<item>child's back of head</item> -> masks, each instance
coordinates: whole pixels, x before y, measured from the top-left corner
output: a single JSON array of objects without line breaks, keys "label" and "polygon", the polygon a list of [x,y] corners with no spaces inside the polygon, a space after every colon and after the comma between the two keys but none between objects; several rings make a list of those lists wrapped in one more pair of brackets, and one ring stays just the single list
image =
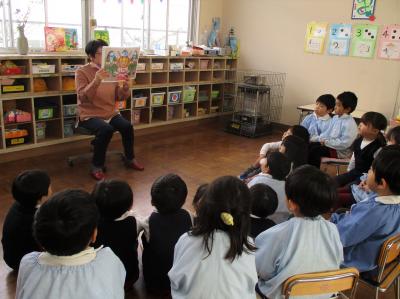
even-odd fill
[{"label": "child's back of head", "polygon": [[382,149],[374,160],[372,164],[372,168],[374,180],[376,184],[382,184],[383,179],[392,194],[396,195],[400,195],[400,145],[388,145]]},{"label": "child's back of head", "polygon": [[14,180],[12,184],[12,194],[14,199],[23,206],[29,208],[35,208],[43,197],[47,196],[49,193],[50,182],[50,178],[46,172],[42,170],[28,170],[20,173]]},{"label": "child's back of head", "polygon": [[[386,140],[382,132],[387,129],[387,120],[385,116],[380,113],[371,111],[372,112],[367,112],[363,114],[360,120],[359,131],[360,135],[365,138],[376,138],[380,142],[382,146],[386,145]],[[363,124],[363,126],[360,125]]]},{"label": "child's back of head", "polygon": [[305,165],[294,170],[287,178],[285,188],[286,195],[288,200],[294,202],[299,208],[300,216],[307,217],[314,217],[329,212],[331,208],[336,201],[337,195],[333,179],[325,173],[313,166]]},{"label": "child's back of head", "polygon": [[196,212],[196,214],[199,207],[201,200],[203,197],[206,191],[209,184],[207,183],[203,184],[201,184],[197,189],[195,195],[194,195],[192,203],[194,208]]},{"label": "child's back of head", "polygon": [[51,254],[59,256],[69,256],[80,252],[86,249],[92,240],[96,230],[99,214],[95,203],[92,199],[89,193],[78,189],[67,189],[67,190],[56,193],[46,202],[40,207],[36,214],[33,229],[35,238],[44,249]]},{"label": "child's back of head", "polygon": [[400,126],[396,126],[396,127],[391,128],[388,132],[386,136],[388,144],[394,145],[392,144],[395,144],[400,145]]},{"label": "child's back of head", "polygon": [[309,143],[310,139],[310,135],[307,129],[304,127],[300,125],[295,125],[290,128],[292,135],[297,137],[301,139],[307,144]]},{"label": "child's back of head", "polygon": [[[271,152],[268,156],[265,162],[267,167],[268,167],[268,172],[272,177],[273,179],[280,180],[285,180],[286,176],[290,173],[291,164],[289,160],[285,155],[280,152]],[[263,164],[261,168],[264,168]]]},{"label": "child's back of head", "polygon": [[358,100],[357,96],[352,92],[348,91],[342,93],[337,96],[337,99],[341,102],[344,109],[349,109],[349,114],[353,112],[356,109]]},{"label": "child's back of head", "polygon": [[292,164],[292,169],[294,169],[298,167],[307,163],[308,157],[308,144],[304,142],[304,140],[300,138],[293,135],[288,135],[282,142],[281,149],[280,147],[280,152],[282,152]]},{"label": "child's back of head", "polygon": [[223,176],[213,181],[208,187],[198,211],[198,217],[197,222],[192,231],[192,235],[197,236],[203,236],[205,248],[210,254],[212,250],[212,243],[214,231],[219,230],[226,232],[230,240],[230,246],[225,256],[226,259],[233,261],[236,257],[241,255],[243,251],[247,252],[255,250],[253,245],[249,243],[248,236],[250,225],[251,197],[250,192],[246,185],[238,178],[231,176]]},{"label": "child's back of head", "polygon": [[256,216],[261,218],[265,218],[275,213],[278,206],[278,198],[276,192],[272,188],[267,185],[263,184],[256,184],[250,188],[251,198],[252,196],[252,202],[251,213]]},{"label": "child's back of head", "polygon": [[107,220],[114,220],[122,216],[126,212],[131,209],[133,202],[133,193],[131,188],[127,182],[119,180],[105,180],[96,184],[92,193],[92,196],[98,207],[101,217]]},{"label": "child's back of head", "polygon": [[156,179],[151,188],[151,202],[154,207],[156,207],[157,211],[162,214],[168,214],[176,212],[182,207],[185,202],[188,192],[187,187],[185,183],[182,178],[175,174],[171,173],[160,177]]}]

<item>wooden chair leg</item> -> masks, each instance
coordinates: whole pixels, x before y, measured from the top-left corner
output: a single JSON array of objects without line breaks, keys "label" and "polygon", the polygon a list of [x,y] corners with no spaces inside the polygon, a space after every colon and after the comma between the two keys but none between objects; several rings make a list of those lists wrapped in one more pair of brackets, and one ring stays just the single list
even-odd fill
[{"label": "wooden chair leg", "polygon": [[400,299],[400,277],[399,277],[395,280],[394,285],[395,297],[396,299]]}]

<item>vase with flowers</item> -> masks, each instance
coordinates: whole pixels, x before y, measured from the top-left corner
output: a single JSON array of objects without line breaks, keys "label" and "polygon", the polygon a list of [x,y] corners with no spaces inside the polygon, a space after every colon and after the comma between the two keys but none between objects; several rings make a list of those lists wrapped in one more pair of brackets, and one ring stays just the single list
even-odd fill
[{"label": "vase with flowers", "polygon": [[25,35],[25,31],[24,30],[29,16],[30,10],[30,6],[26,11],[24,14],[21,9],[16,9],[15,15],[16,15],[17,24],[17,28],[19,35],[17,39],[17,50],[18,54],[25,55],[27,54],[29,49],[28,45],[28,41]]}]

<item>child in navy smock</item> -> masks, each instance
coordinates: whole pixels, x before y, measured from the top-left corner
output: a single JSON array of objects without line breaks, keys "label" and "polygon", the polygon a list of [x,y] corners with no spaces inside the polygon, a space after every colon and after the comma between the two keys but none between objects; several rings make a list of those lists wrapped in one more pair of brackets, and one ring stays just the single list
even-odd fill
[{"label": "child in navy smock", "polygon": [[41,170],[28,170],[19,174],[14,180],[12,184],[12,194],[15,201],[8,212],[5,219],[3,226],[2,242],[3,248],[4,260],[9,267],[17,271],[21,260],[24,255],[33,251],[40,251],[40,248],[34,239],[32,229],[34,216],[40,204],[46,201],[51,194],[51,190],[50,179],[47,173]]},{"label": "child in navy smock", "polygon": [[169,294],[170,290],[170,282],[167,273],[171,269],[173,261],[174,247],[180,236],[192,228],[192,219],[190,213],[182,208],[187,196],[187,187],[184,181],[176,174],[168,174],[158,178],[153,184],[151,190],[151,203],[156,209],[143,223],[144,232],[142,236],[143,250],[142,260],[143,268],[143,274],[146,287],[149,292],[161,294]]},{"label": "child in navy smock", "polygon": [[133,200],[133,193],[128,183],[117,180],[106,180],[97,183],[92,193],[92,196],[96,203],[100,213],[100,220],[98,226],[98,230],[97,239],[95,243],[95,247],[105,246],[110,247],[113,251],[120,259],[124,265],[126,271],[125,290],[132,288],[139,276],[138,258],[137,221],[132,210]]},{"label": "child in navy smock", "polygon": [[56,194],[41,206],[36,213],[33,230],[35,238],[44,250],[44,252],[33,252],[24,256],[21,262],[18,275],[16,293],[16,299],[41,299],[46,298],[73,299],[124,299],[124,291],[125,270],[123,264],[110,248],[95,248],[88,246],[95,241],[97,232],[97,223],[99,215],[96,205],[89,193],[82,190],[70,189]]},{"label": "child in navy smock", "polygon": [[[340,264],[343,259],[343,250],[338,231],[335,225],[324,219],[321,215],[329,212],[336,199],[336,189],[331,178],[320,170],[312,166],[306,165],[296,169],[287,178],[285,187],[288,207],[294,217],[263,232],[254,240],[257,248],[256,255],[256,265],[259,278],[256,289],[262,298],[278,299],[282,298],[281,290],[283,282],[291,276],[298,274],[339,269]],[[327,294],[325,298],[330,298],[332,294]]]},{"label": "child in navy smock", "polygon": [[355,267],[361,272],[374,271],[377,266],[377,259],[381,246],[386,239],[400,232],[400,145],[388,145],[381,150],[376,157],[368,174],[367,184],[370,190],[377,192],[375,195],[352,206],[350,212],[343,214],[333,214],[331,218],[332,222],[337,226],[344,249],[344,265],[350,267]]},{"label": "child in navy smock", "polygon": [[225,176],[217,179],[209,185],[206,192],[199,205],[197,222],[191,231],[181,236],[175,247],[173,266],[168,274],[171,281],[171,290],[173,299],[221,298],[242,299],[255,299],[255,286],[257,279],[254,256],[255,248],[248,236],[250,225],[250,212],[251,198],[249,190],[244,183],[237,178],[230,176]]}]

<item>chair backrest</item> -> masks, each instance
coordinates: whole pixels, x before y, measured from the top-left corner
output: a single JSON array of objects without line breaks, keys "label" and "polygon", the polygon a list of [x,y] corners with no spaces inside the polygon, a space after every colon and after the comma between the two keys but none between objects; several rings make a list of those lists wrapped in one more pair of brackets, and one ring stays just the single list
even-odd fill
[{"label": "chair backrest", "polygon": [[384,274],[389,272],[384,270],[388,269],[388,265],[398,259],[400,252],[400,234],[396,234],[388,239],[382,244],[379,256],[378,257],[377,263],[378,267],[378,275],[377,282],[379,283],[385,278]]},{"label": "chair backrest", "polygon": [[356,288],[358,282],[359,274],[358,270],[355,268],[344,268],[344,269],[329,271],[301,274],[290,277],[285,281],[282,288],[282,292],[286,299],[293,296],[317,295],[322,294],[331,294],[346,290],[351,290],[351,296],[348,298],[353,298]]}]

